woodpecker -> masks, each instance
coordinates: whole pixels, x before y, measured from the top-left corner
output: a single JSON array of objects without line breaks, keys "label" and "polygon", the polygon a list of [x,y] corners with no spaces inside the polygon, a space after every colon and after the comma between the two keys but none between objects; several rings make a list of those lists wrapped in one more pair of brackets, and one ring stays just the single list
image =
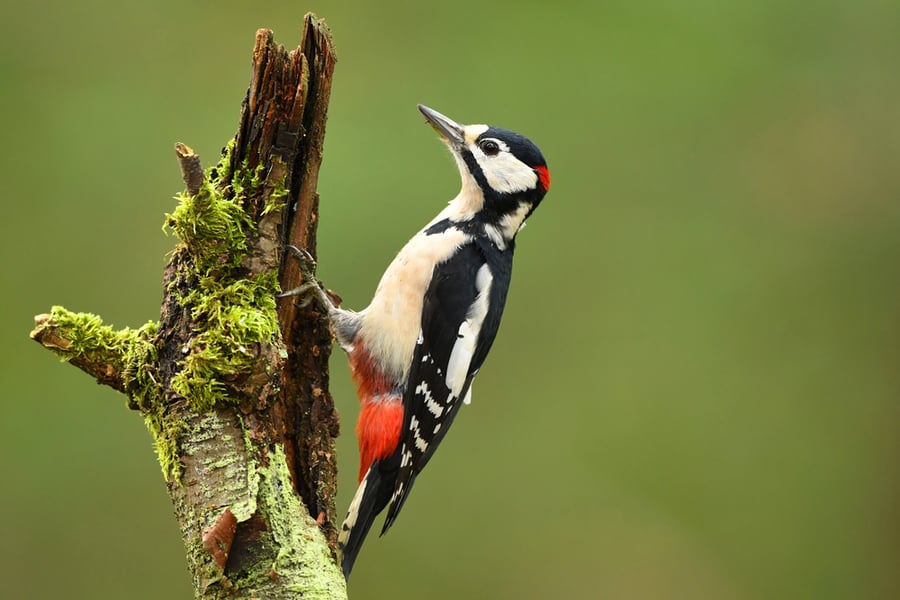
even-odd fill
[{"label": "woodpecker", "polygon": [[[458,166],[462,182],[459,194],[402,248],[382,277],[370,305],[358,312],[336,307],[318,283],[308,283],[281,296],[297,295],[312,291],[327,309],[336,340],[347,354],[362,408],[356,429],[360,454],[359,485],[339,534],[342,568],[347,578],[376,515],[388,508],[381,535],[393,525],[417,478],[448,431],[461,405],[471,402],[472,384],[495,338],[509,289],[516,236],[550,187],[550,176],[544,157],[536,145],[518,133],[487,125],[462,125],[421,104],[418,108],[449,148]],[[290,248],[308,269],[311,259],[295,248]]]}]

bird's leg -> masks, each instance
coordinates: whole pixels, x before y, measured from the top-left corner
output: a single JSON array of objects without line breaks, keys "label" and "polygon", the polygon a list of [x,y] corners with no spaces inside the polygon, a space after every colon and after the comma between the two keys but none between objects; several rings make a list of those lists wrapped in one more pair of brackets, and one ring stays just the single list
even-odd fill
[{"label": "bird's leg", "polygon": [[282,292],[275,297],[280,298],[301,296],[300,306],[305,307],[313,300],[318,300],[329,314],[338,309],[336,307],[315,276],[316,262],[307,251],[292,245],[286,245],[285,248],[298,262],[304,283],[293,289]]},{"label": "bird's leg", "polygon": [[312,300],[318,300],[326,311],[334,335],[341,347],[348,353],[352,352],[355,338],[361,326],[360,313],[338,307],[316,278],[315,274],[316,262],[309,253],[292,245],[286,245],[286,250],[298,260],[304,283],[296,288],[277,294],[277,298],[296,296],[304,297],[300,303],[301,307],[308,305]]}]

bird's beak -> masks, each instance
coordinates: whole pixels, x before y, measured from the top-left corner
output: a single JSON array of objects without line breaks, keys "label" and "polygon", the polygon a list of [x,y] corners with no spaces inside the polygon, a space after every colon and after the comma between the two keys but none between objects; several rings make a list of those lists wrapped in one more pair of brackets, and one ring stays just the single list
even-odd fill
[{"label": "bird's beak", "polygon": [[464,127],[442,114],[428,107],[419,104],[418,109],[425,117],[427,121],[442,137],[452,147],[464,144]]}]

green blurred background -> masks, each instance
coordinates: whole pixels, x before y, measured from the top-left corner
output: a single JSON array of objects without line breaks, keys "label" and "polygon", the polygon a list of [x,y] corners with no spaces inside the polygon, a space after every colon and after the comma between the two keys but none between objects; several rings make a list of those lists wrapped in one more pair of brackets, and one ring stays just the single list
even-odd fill
[{"label": "green blurred background", "polygon": [[[172,146],[183,140],[211,164],[236,127],[256,28],[272,27],[281,43],[294,47],[305,10],[317,11],[333,28],[339,53],[321,181],[320,276],[353,307],[365,306],[382,271],[402,243],[457,192],[453,163],[414,107],[420,101],[464,122],[487,122],[522,131],[542,146],[553,175],[553,189],[519,239],[517,267],[501,334],[467,406],[389,536],[369,540],[351,580],[352,598],[876,599],[900,597],[900,346],[900,4],[893,0],[708,2],[296,2],[56,2],[7,4],[0,25],[1,168],[4,191],[2,364],[0,578],[7,598],[190,598],[191,589],[177,529],[145,426],[121,398],[27,340],[33,316],[56,304],[97,313],[116,326],[139,325],[159,315],[161,269],[174,242],[159,230],[182,185]],[[339,512],[352,496],[357,465],[352,432],[357,406],[343,357],[333,357],[333,391],[343,418]]]}]

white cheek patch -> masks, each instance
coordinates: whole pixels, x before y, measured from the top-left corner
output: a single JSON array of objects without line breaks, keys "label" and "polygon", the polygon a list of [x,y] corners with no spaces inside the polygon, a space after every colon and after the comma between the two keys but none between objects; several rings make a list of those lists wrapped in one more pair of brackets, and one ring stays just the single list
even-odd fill
[{"label": "white cheek patch", "polygon": [[493,156],[486,155],[477,144],[471,144],[470,149],[481,169],[490,187],[501,193],[512,193],[525,191],[536,187],[538,180],[538,175],[532,168],[515,157],[509,150],[508,146],[501,141],[496,140],[501,149],[500,153]]}]

